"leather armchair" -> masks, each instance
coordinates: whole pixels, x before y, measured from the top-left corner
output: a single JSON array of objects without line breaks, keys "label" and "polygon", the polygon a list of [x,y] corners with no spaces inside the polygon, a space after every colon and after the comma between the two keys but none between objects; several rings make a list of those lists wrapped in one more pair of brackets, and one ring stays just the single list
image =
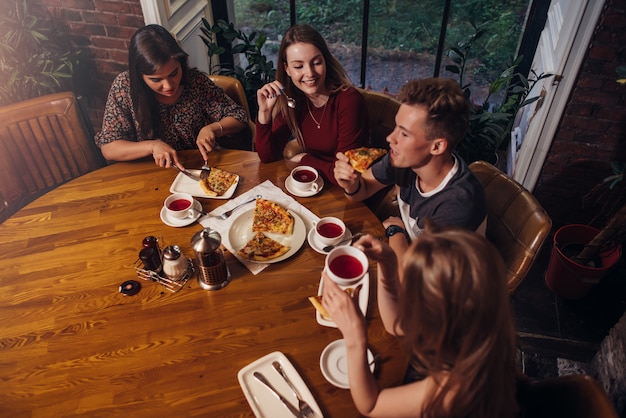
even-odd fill
[{"label": "leather armchair", "polygon": [[63,92],[34,98],[6,106],[0,108],[0,194],[3,198],[0,213],[0,222],[3,222],[14,213],[38,197],[61,184],[105,165],[105,161],[94,141],[91,125],[84,115],[77,99],[72,92]]},{"label": "leather armchair", "polygon": [[492,165],[484,161],[479,161],[469,164],[470,168],[484,186],[488,209],[486,237],[499,249],[507,268],[507,277],[510,293],[514,292],[524,279],[534,262],[544,242],[550,233],[552,222],[547,213],[531,193],[518,183]]},{"label": "leather armchair", "polygon": [[[246,112],[248,120],[248,128],[239,134],[233,135],[224,141],[220,141],[220,145],[229,148],[234,148],[250,150],[255,150],[254,139],[256,130],[254,121],[252,121],[248,103],[244,87],[237,78],[221,75],[212,74],[208,76],[215,84],[223,89],[226,94],[238,104],[242,106]],[[233,140],[238,143],[233,144]]]},{"label": "leather armchair", "polygon": [[575,374],[542,380],[532,381],[526,378],[519,381],[518,386],[518,400],[520,408],[519,417],[530,418],[617,418],[618,415],[612,402],[608,395],[600,385],[590,376],[579,374]]}]

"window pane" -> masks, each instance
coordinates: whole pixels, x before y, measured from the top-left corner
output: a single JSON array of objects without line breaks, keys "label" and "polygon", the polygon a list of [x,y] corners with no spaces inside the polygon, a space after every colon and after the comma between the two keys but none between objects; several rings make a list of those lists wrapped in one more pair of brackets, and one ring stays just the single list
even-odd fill
[{"label": "window pane", "polygon": [[[453,0],[446,35],[446,50],[464,44],[480,29],[485,33],[473,42],[469,51],[462,83],[464,85],[471,84],[472,100],[477,103],[483,103],[487,97],[489,84],[511,65],[516,56],[523,31],[530,0],[506,0],[496,1],[474,0]],[[445,66],[453,62],[448,58],[444,56],[440,75],[459,80],[457,75],[446,71]],[[489,98],[489,103],[500,103],[503,98],[503,91]]]},{"label": "window pane", "polygon": [[[435,0],[419,3],[412,0],[370,0],[369,28],[365,86],[377,91],[386,90],[394,94],[407,80],[433,76],[445,0]],[[498,75],[512,63],[519,45],[530,0],[452,0],[440,72],[440,76],[459,79],[458,75],[445,70],[445,66],[453,62],[446,56],[450,49],[468,41],[478,28],[486,30],[484,34],[472,44],[463,80],[464,85],[470,83],[473,101],[480,103],[486,99],[489,85]],[[296,19],[298,23],[307,23],[313,26],[323,35],[336,58],[341,62],[356,85],[360,86],[363,0],[297,0],[296,5]],[[253,0],[233,0],[236,27],[248,34],[254,30],[265,33],[268,39],[264,48],[265,55],[277,65],[276,55],[280,42],[290,23],[288,1]],[[490,102],[500,102],[502,94],[490,97]]]}]

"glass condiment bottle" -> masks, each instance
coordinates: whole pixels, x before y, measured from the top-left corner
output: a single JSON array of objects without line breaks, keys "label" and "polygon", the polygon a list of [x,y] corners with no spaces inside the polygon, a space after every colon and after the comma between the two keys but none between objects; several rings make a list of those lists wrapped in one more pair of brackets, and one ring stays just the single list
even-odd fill
[{"label": "glass condiment bottle", "polygon": [[162,271],[162,265],[159,252],[158,252],[157,248],[151,247],[145,247],[140,251],[139,256],[140,260],[142,261],[144,270],[152,271],[158,274]]},{"label": "glass condiment bottle", "polygon": [[183,278],[187,268],[187,261],[178,245],[169,245],[163,251],[163,272],[167,278],[177,281]]},{"label": "glass condiment bottle", "polygon": [[206,228],[196,233],[191,240],[191,245],[195,253],[195,258],[198,269],[198,283],[203,289],[210,290],[217,290],[223,288],[230,282],[231,276],[226,264],[221,247],[221,236],[218,231],[210,228]]}]

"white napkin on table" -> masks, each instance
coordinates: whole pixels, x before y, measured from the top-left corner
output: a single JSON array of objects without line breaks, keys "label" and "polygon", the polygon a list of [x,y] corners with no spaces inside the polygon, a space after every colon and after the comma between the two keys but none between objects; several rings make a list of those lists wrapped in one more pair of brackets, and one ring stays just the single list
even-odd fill
[{"label": "white napkin on table", "polygon": [[[312,212],[283,191],[269,180],[266,181],[256,186],[250,190],[210,212],[210,215],[218,215],[252,198],[259,193],[264,199],[271,200],[292,211],[299,215],[302,219],[308,232],[313,224],[319,220],[319,217]],[[200,219],[200,223],[204,228],[209,227],[218,231],[221,235],[223,244],[237,259],[255,275],[270,265],[269,264],[250,261],[239,257],[229,241],[229,236],[228,232],[232,225],[233,220],[237,218],[236,213],[240,211],[245,211],[248,206],[244,206],[232,215],[226,220],[204,216]],[[255,202],[250,202],[248,210],[254,207]]]}]

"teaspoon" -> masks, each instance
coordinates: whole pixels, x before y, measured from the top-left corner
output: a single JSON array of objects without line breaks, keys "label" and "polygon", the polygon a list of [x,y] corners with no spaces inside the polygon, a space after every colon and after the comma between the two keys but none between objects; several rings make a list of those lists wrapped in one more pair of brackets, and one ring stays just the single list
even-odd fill
[{"label": "teaspoon", "polygon": [[325,252],[329,252],[336,247],[341,245],[347,242],[351,242],[356,240],[361,237],[362,233],[361,234],[360,232],[355,234],[349,238],[343,240],[336,244],[323,247],[323,251]]},{"label": "teaspoon", "polygon": [[288,96],[284,93],[283,94],[287,101],[287,106],[293,109],[297,108],[296,107],[296,103],[295,99],[292,98]]}]

